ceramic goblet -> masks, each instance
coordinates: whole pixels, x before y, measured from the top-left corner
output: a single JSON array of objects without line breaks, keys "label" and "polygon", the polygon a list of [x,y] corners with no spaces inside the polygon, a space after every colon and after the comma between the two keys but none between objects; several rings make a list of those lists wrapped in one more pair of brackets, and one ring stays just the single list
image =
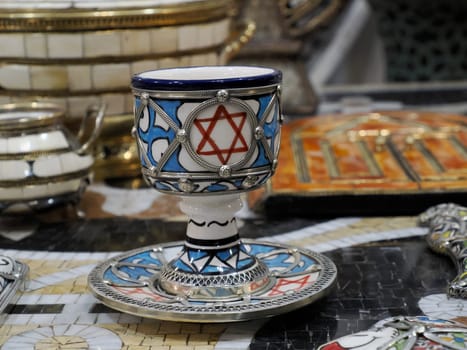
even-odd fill
[{"label": "ceramic goblet", "polygon": [[281,73],[275,69],[256,67],[225,67],[220,66],[168,69],[141,73],[132,79],[132,86],[135,97],[135,133],[141,160],[143,177],[155,189],[165,193],[179,195],[182,199],[180,207],[189,217],[185,243],[181,253],[161,269],[160,286],[169,293],[198,298],[225,298],[252,293],[269,285],[269,273],[266,265],[248,252],[240,239],[234,215],[241,207],[240,193],[254,189],[265,183],[275,170],[279,148],[281,116],[279,102]]},{"label": "ceramic goblet", "polygon": [[306,250],[279,244],[240,239],[234,215],[242,206],[240,194],[263,185],[273,174],[276,167],[280,143],[280,93],[281,73],[272,68],[240,66],[212,66],[165,69],[145,72],[132,77],[132,87],[135,98],[135,119],[133,131],[138,147],[143,177],[155,189],[161,192],[181,196],[180,208],[189,216],[185,241],[139,248],[116,257],[97,266],[88,278],[93,293],[108,306],[141,316],[180,321],[225,322],[270,316],[302,306],[324,295],[334,283],[336,275],[335,265],[328,258]]}]

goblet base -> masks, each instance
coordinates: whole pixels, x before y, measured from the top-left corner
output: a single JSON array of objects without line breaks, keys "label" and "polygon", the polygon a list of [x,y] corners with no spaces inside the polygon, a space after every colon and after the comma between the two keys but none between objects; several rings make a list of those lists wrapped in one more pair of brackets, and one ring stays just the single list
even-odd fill
[{"label": "goblet base", "polygon": [[164,265],[161,269],[159,279],[154,282],[169,294],[208,301],[219,301],[225,299],[236,298],[259,292],[273,283],[270,277],[268,266],[263,262],[250,254],[247,248],[235,234],[233,243],[221,249],[213,247],[206,249],[208,247],[193,247],[187,242],[178,256]]},{"label": "goblet base", "polygon": [[[143,317],[174,321],[191,322],[232,322],[273,316],[296,309],[313,302],[327,294],[333,286],[337,275],[336,267],[330,259],[318,253],[281,244],[263,242],[252,240],[242,240],[243,245],[251,256],[255,256],[259,263],[267,267],[266,283],[259,288],[253,288],[246,294],[244,288],[238,296],[233,293],[227,296],[222,293],[215,293],[215,286],[210,291],[209,296],[196,294],[191,295],[170,293],[161,284],[161,273],[167,265],[184,247],[184,242],[177,242],[145,247],[130,251],[112,258],[96,266],[88,277],[88,283],[92,292],[103,304],[120,311]],[[193,289],[200,288],[193,283]]]}]

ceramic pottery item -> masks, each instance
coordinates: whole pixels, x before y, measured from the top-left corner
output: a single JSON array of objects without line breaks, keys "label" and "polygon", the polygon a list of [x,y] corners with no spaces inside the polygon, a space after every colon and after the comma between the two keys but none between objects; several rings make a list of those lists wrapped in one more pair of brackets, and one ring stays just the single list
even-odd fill
[{"label": "ceramic pottery item", "polygon": [[419,221],[420,225],[426,226],[430,229],[426,239],[430,247],[435,251],[450,256],[454,263],[458,273],[454,280],[450,282],[447,292],[450,297],[467,298],[467,208],[452,203],[442,204],[430,208],[419,216]]},{"label": "ceramic pottery item", "polygon": [[[133,130],[140,156],[143,177],[153,188],[161,192],[180,196],[182,200],[180,206],[189,218],[185,242],[171,247],[159,246],[144,248],[110,263],[114,268],[105,263],[90,275],[90,284],[98,298],[121,310],[147,316],[174,320],[215,322],[232,321],[272,315],[301,306],[325,294],[334,283],[336,272],[334,264],[325,257],[285,246],[249,244],[240,239],[234,214],[242,207],[240,193],[258,188],[272,176],[277,166],[282,118],[280,111],[280,94],[281,72],[271,68],[243,66],[212,66],[167,69],[144,72],[133,77],[132,87],[135,98],[135,121]],[[133,290],[122,304],[119,294],[132,290],[141,283],[149,289],[149,298],[156,302],[148,306],[136,301]],[[274,292],[286,280],[279,281],[279,276],[303,281],[303,287],[285,294]],[[126,261],[140,261],[140,254],[144,255],[147,276],[139,271],[134,285],[135,275],[127,275]],[[131,286],[121,286],[122,281],[129,281]]]},{"label": "ceramic pottery item", "polygon": [[440,319],[434,319],[424,316],[401,316],[381,320],[368,330],[342,337],[323,345],[318,348],[318,350],[406,350],[412,349],[423,350],[458,350],[467,348],[467,328],[465,325],[452,321]]},{"label": "ceramic pottery item", "polygon": [[29,209],[39,210],[63,203],[70,203],[77,204],[82,193],[89,182],[91,167],[93,163],[90,147],[98,135],[104,114],[104,107],[92,107],[82,122],[82,127],[78,136],[84,133],[89,118],[95,118],[95,124],[92,132],[86,141],[82,144],[78,143],[78,138],[71,134],[64,126],[62,122],[64,111],[56,105],[45,103],[34,103],[24,104],[9,104],[0,106],[0,212],[14,212]]},{"label": "ceramic pottery item", "polygon": [[85,0],[38,0],[16,1],[0,1],[0,58],[2,62],[0,69],[0,102],[5,103],[15,103],[26,100],[58,103],[66,109],[67,116],[78,117],[83,115],[88,104],[107,104],[107,115],[118,116],[132,114],[133,99],[127,86],[131,76],[145,70],[166,67],[214,65],[226,64],[249,41],[255,29],[253,21],[235,22],[232,15],[236,6],[232,0],[142,0],[138,1],[104,0],[91,1]]}]

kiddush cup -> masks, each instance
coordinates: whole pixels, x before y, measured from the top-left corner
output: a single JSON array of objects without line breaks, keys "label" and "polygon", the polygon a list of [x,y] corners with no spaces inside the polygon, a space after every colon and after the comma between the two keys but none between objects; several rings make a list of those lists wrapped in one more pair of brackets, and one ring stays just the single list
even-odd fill
[{"label": "kiddush cup", "polygon": [[181,253],[161,269],[158,287],[168,293],[198,299],[220,299],[249,294],[268,287],[270,283],[268,267],[248,252],[239,237],[234,215],[241,207],[239,193],[254,189],[266,182],[276,168],[280,142],[280,129],[281,119],[279,98],[280,94],[281,72],[271,68],[242,66],[208,66],[166,69],[143,72],[132,77],[132,87],[135,98],[135,123],[133,131],[136,138],[140,156],[143,176],[157,191],[182,196],[181,208],[189,217],[185,243]]},{"label": "kiddush cup", "polygon": [[186,322],[229,322],[268,317],[304,306],[327,294],[333,286],[336,279],[336,267],[329,258],[309,250],[278,243],[240,239],[234,215],[241,207],[240,193],[257,188],[273,175],[279,151],[281,118],[279,97],[280,93],[281,72],[270,68],[241,66],[211,66],[207,67],[175,68],[145,72],[132,77],[132,87],[135,98],[135,121],[133,130],[140,155],[143,176],[152,187],[164,193],[179,195],[182,199],[180,207],[189,217],[185,240],[138,248],[111,258],[97,265],[88,276],[89,289],[107,306],[139,316]]}]

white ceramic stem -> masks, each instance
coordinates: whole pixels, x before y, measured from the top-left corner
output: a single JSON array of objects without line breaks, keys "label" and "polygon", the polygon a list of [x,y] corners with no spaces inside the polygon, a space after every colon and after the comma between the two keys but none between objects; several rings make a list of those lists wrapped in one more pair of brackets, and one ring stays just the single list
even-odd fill
[{"label": "white ceramic stem", "polygon": [[238,194],[232,195],[207,196],[203,197],[182,197],[182,201],[179,206],[183,212],[190,218],[187,229],[187,237],[194,240],[213,241],[220,241],[218,240],[230,241],[227,239],[235,237],[238,233],[236,222],[234,214],[242,208],[242,202]]}]

